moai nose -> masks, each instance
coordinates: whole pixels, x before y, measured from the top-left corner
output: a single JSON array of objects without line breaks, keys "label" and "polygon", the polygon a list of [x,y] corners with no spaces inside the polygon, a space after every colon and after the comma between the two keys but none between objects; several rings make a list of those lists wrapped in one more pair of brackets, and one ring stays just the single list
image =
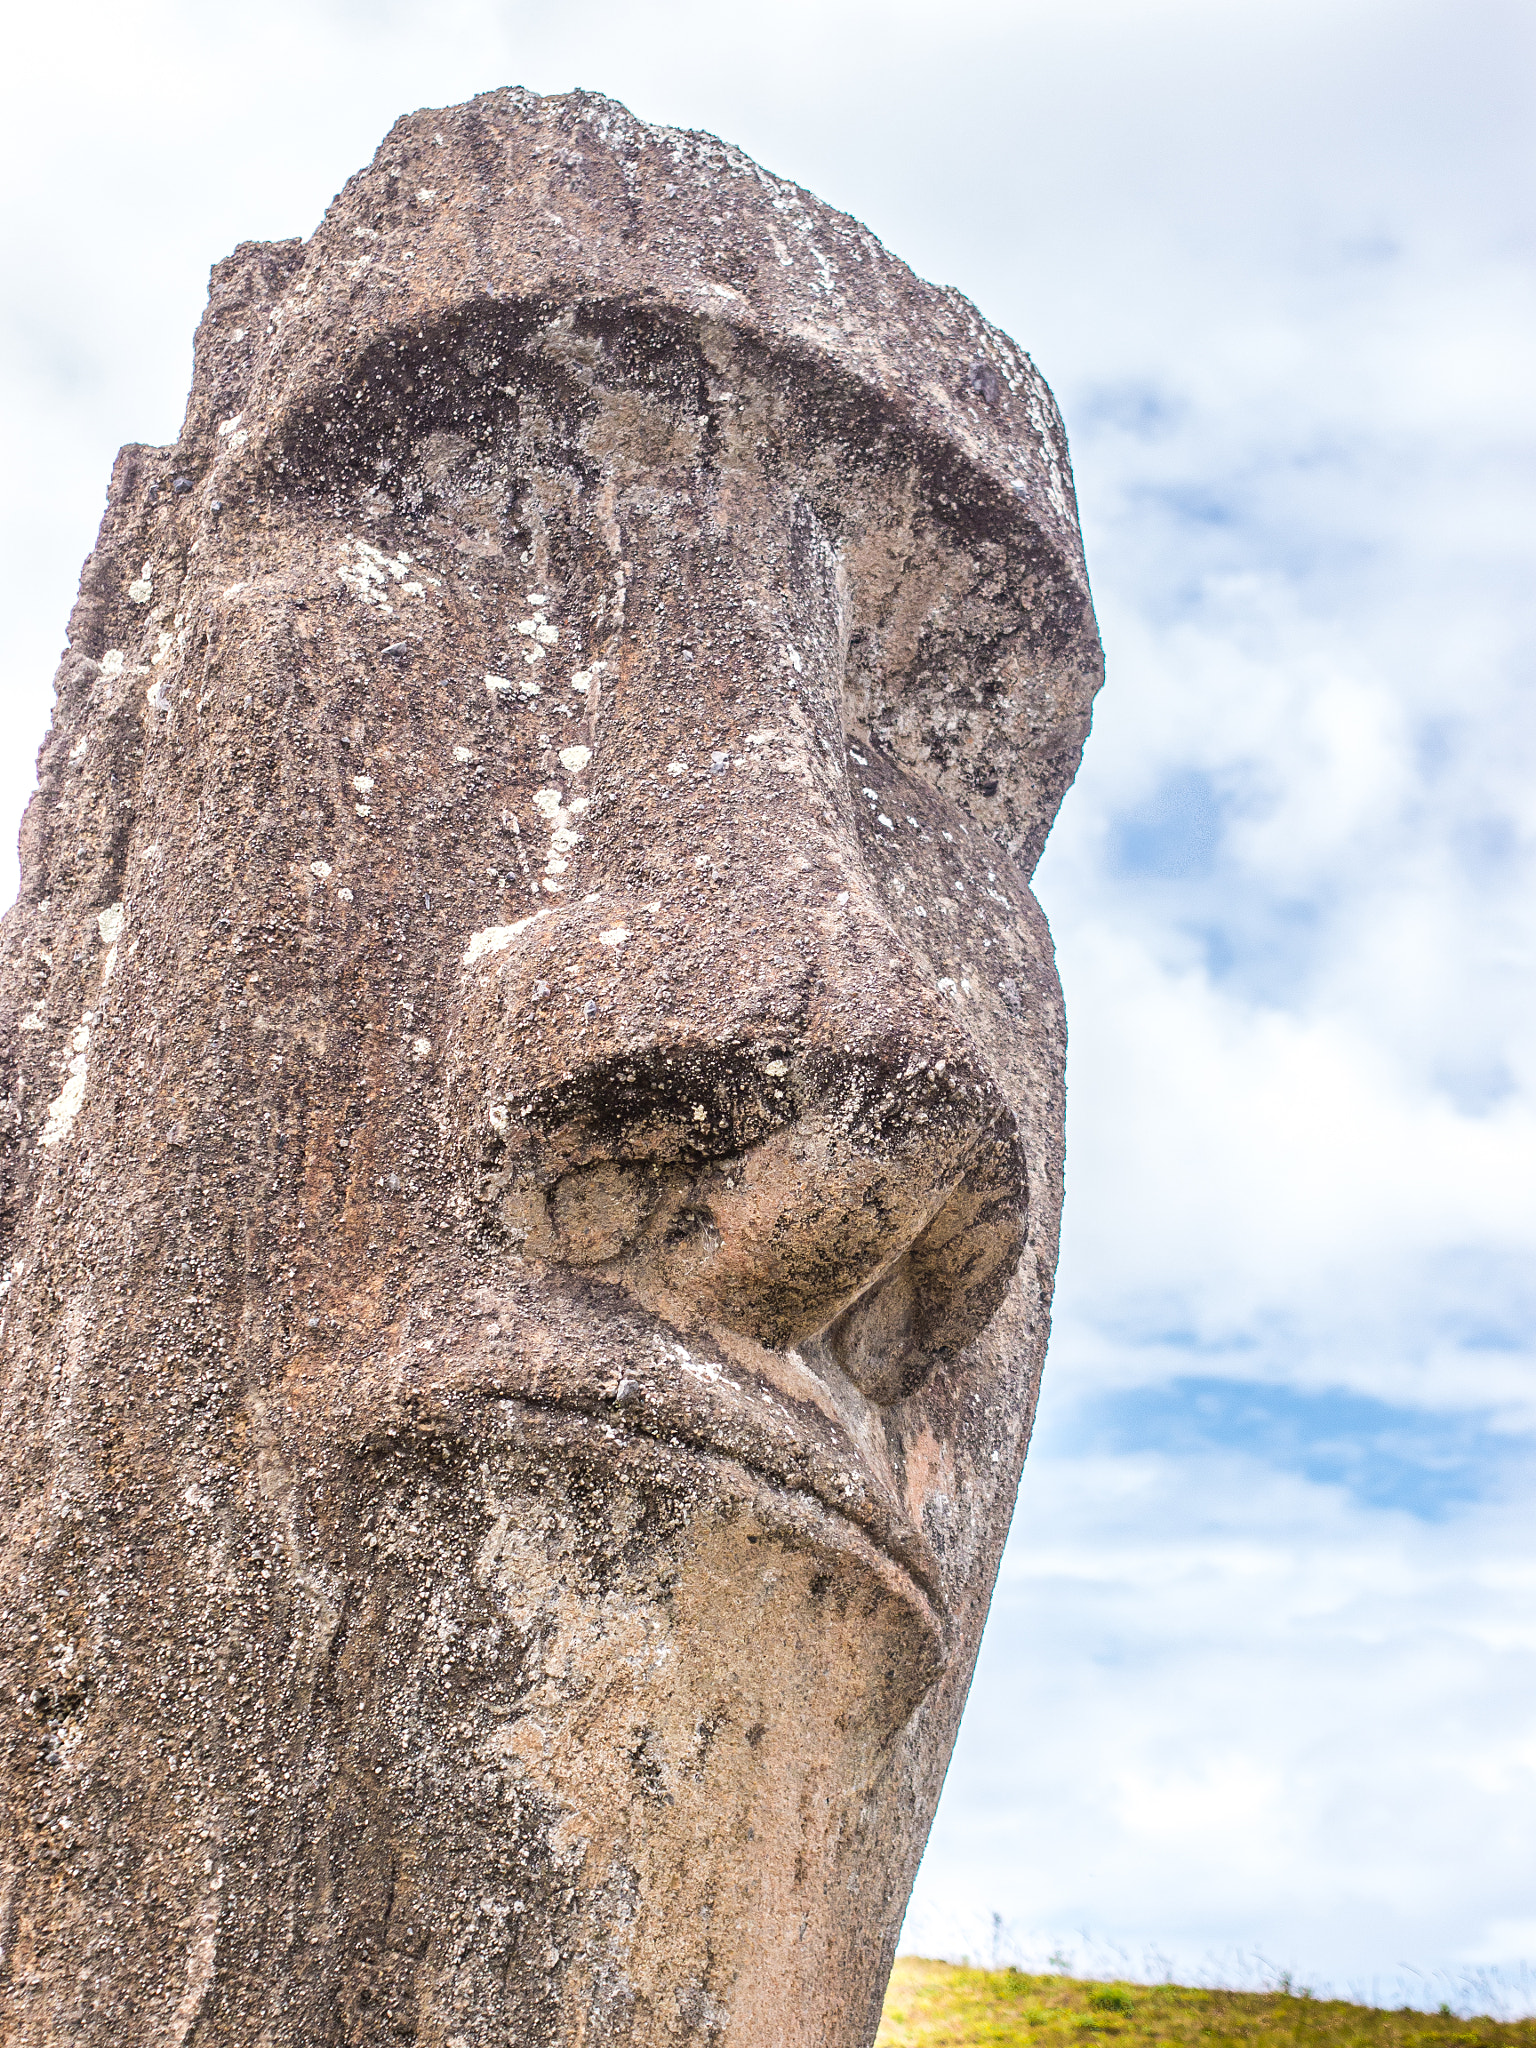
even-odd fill
[{"label": "moai nose", "polygon": [[591,746],[566,750],[539,804],[551,827],[544,901],[528,916],[470,939],[453,1069],[455,1112],[480,1191],[524,1254],[616,1278],[670,1316],[731,1329],[777,1349],[824,1339],[848,1374],[880,1399],[909,1389],[919,1368],[966,1344],[994,1310],[1022,1245],[1025,1174],[1015,1120],[955,1009],[885,916],[861,850],[858,790],[850,788],[843,718],[848,627],[835,550],[803,496],[769,478],[692,473],[628,509],[623,532],[623,635],[588,681]]}]

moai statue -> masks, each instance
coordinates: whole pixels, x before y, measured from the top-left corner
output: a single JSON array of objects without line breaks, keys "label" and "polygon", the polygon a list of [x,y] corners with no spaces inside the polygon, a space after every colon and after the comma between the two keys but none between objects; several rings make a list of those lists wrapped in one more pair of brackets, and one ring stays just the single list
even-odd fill
[{"label": "moai statue", "polygon": [[245,245],[215,269],[181,441],[123,450],[71,625],[3,943],[4,1882],[0,1892],[0,2032],[12,2047],[312,2048],[321,2043],[865,2048],[955,1734],[1024,1457],[1046,1336],[1061,1191],[1064,1028],[1048,933],[1026,881],[1078,760],[1101,667],[1060,420],[1034,367],[958,294],[920,282],[859,226],[710,138],[642,125],[611,100],[505,91],[401,121],[308,243]]}]

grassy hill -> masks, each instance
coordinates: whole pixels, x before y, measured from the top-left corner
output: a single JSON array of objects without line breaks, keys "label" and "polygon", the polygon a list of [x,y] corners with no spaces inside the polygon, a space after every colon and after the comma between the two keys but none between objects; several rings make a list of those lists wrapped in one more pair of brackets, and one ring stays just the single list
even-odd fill
[{"label": "grassy hill", "polygon": [[1283,1993],[1248,1993],[1158,1985],[1094,1982],[1061,1976],[1037,1976],[1011,1970],[993,1972],[904,1957],[896,1961],[875,2048],[1065,2048],[1096,2048],[1115,2036],[1122,2048],[1346,2048],[1536,2048],[1536,2020],[1509,2022],[1370,2007]]}]

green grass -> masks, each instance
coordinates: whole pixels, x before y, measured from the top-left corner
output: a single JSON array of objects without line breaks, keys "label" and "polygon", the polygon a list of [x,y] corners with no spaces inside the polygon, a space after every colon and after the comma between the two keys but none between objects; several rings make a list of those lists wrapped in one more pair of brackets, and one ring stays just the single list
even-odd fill
[{"label": "green grass", "polygon": [[875,2048],[1069,2048],[1098,2048],[1118,2036],[1118,2048],[1341,2048],[1536,2048],[1536,2019],[1511,2022],[1372,2007],[1281,1992],[1259,1993],[1089,1981],[1066,1977],[973,1969],[904,1956],[896,1961]]}]

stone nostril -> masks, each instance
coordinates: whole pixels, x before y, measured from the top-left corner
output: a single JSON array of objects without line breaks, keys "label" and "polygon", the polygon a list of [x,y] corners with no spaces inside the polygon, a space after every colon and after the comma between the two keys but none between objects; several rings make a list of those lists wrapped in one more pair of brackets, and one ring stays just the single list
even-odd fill
[{"label": "stone nostril", "polygon": [[820,1090],[807,1087],[802,1063],[797,1085],[801,1114],[735,1158],[701,1165],[662,1228],[653,1222],[637,1252],[636,1281],[686,1305],[693,1314],[776,1349],[805,1345],[830,1332],[842,1370],[876,1399],[898,1398],[935,1359],[964,1347],[995,1308],[1020,1251],[1025,1193],[1022,1151],[1015,1119],[995,1093],[964,1073],[889,1087],[889,1067],[840,1061],[823,1070]]},{"label": "stone nostril", "polygon": [[454,1092],[461,1136],[473,1174],[490,1191],[517,1182],[551,1188],[574,1172],[607,1163],[700,1169],[709,1161],[731,1159],[792,1122],[800,1108],[794,1077],[794,1054],[783,1042],[727,1044],[653,1043],[630,1049],[608,1050],[560,1069],[528,1072],[519,1047],[489,1033],[490,1045],[475,1047],[464,1032],[456,1052]]},{"label": "stone nostril", "polygon": [[498,1203],[507,1236],[538,1258],[620,1280],[658,1313],[733,1330],[777,1350],[825,1340],[849,1377],[879,1399],[899,1398],[934,1358],[964,1347],[996,1304],[1022,1241],[1023,1167],[1015,1120],[952,1005],[931,987],[905,986],[887,940],[866,963],[872,983],[819,979],[827,962],[796,982],[810,1007],[790,1025],[728,1003],[723,1019],[696,1000],[680,1004],[648,1040],[619,1044],[602,1018],[588,1032],[557,1028],[556,1009],[582,1015],[579,985],[559,981],[556,955],[576,945],[595,913],[581,908],[527,921],[503,948],[500,931],[465,956],[471,975],[451,1080],[481,1197]]},{"label": "stone nostril", "polygon": [[706,1206],[691,1206],[678,1212],[669,1222],[664,1232],[664,1242],[670,1247],[708,1245],[718,1249],[720,1234],[713,1215]]},{"label": "stone nostril", "polygon": [[682,1299],[696,1302],[701,1293],[707,1297],[709,1278],[719,1259],[723,1244],[722,1233],[712,1212],[701,1205],[685,1207],[669,1221],[655,1250],[654,1264]]},{"label": "stone nostril", "polygon": [[888,1405],[916,1390],[933,1363],[923,1353],[917,1340],[919,1305],[912,1259],[909,1252],[831,1325],[813,1350],[822,1350],[867,1397],[879,1405]]},{"label": "stone nostril", "polygon": [[938,1365],[955,1357],[979,1336],[1000,1306],[1023,1251],[1027,1227],[1028,1179],[1017,1130],[998,1127],[988,1134],[940,1209],[898,1261],[828,1327],[819,1346],[869,1399],[886,1406],[915,1392]]}]

